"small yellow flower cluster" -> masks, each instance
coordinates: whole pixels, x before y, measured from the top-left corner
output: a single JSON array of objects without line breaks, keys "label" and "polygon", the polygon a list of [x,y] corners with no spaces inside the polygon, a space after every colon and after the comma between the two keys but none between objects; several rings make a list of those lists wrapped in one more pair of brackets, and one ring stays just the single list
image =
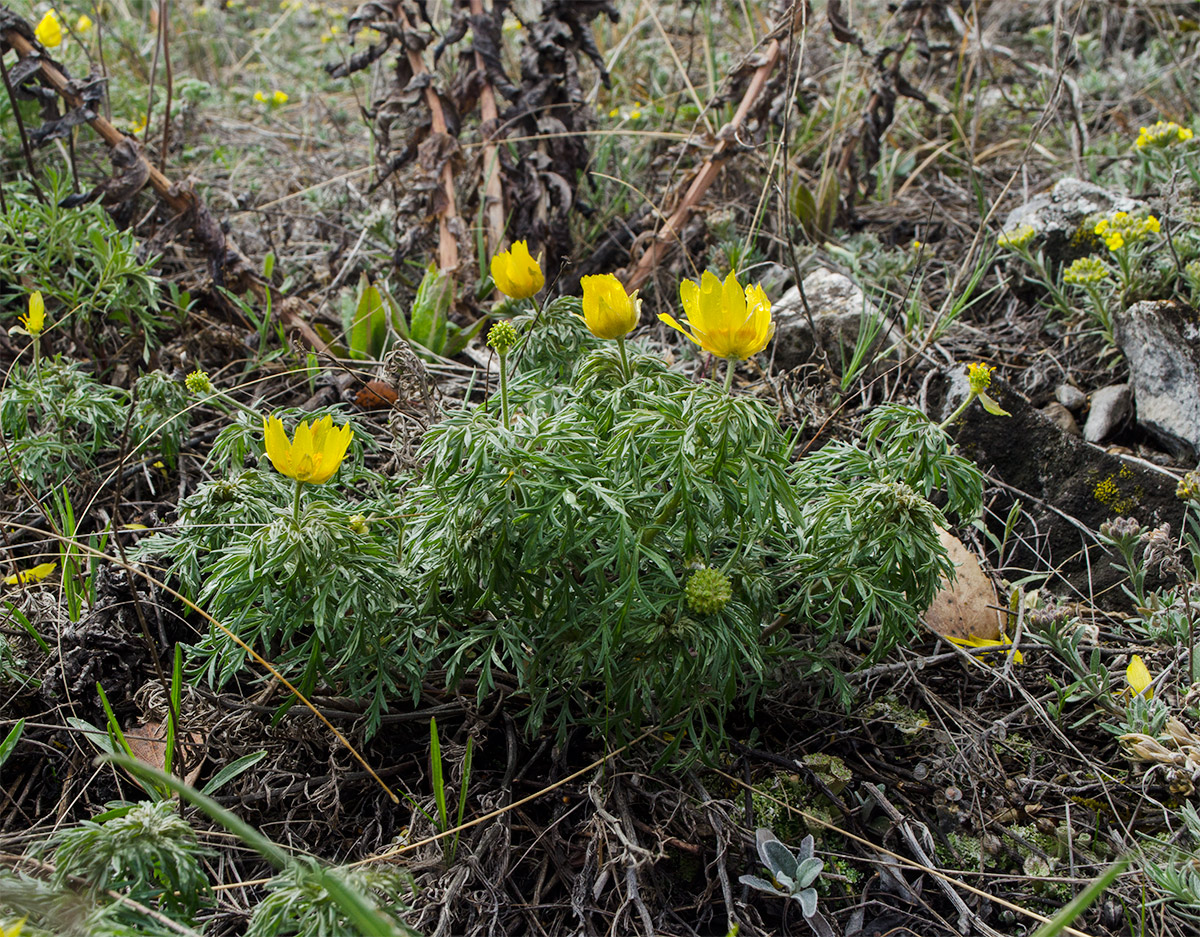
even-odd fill
[{"label": "small yellow flower cluster", "polygon": [[1007,248],[1013,250],[1019,250],[1027,246],[1036,236],[1036,230],[1030,224],[1023,224],[1018,227],[1001,233],[997,239],[997,245],[1002,248]]},{"label": "small yellow flower cluster", "polygon": [[1063,274],[1063,280],[1065,284],[1086,286],[1102,281],[1110,275],[1110,270],[1100,259],[1094,256],[1079,257],[1067,267]]},{"label": "small yellow flower cluster", "polygon": [[280,90],[276,90],[270,95],[258,90],[254,95],[254,100],[259,103],[274,107],[279,107],[287,103],[289,99],[288,94]]},{"label": "small yellow flower cluster", "polygon": [[1180,142],[1185,142],[1193,138],[1193,131],[1174,122],[1160,120],[1150,127],[1141,127],[1135,145],[1138,149],[1153,148],[1164,148]]},{"label": "small yellow flower cluster", "polygon": [[612,119],[639,120],[643,115],[642,109],[644,105],[639,101],[635,101],[632,110],[624,111],[621,107],[615,107],[610,110],[608,116]]},{"label": "small yellow flower cluster", "polygon": [[1177,486],[1176,495],[1180,500],[1189,501],[1200,503],[1200,472],[1196,471],[1192,471],[1185,474],[1180,480]]},{"label": "small yellow flower cluster", "polygon": [[1102,239],[1111,252],[1119,250],[1129,244],[1144,239],[1151,233],[1157,233],[1161,230],[1159,220],[1153,215],[1149,215],[1143,219],[1138,219],[1123,211],[1119,211],[1107,218],[1103,218],[1095,225],[1094,233]]}]

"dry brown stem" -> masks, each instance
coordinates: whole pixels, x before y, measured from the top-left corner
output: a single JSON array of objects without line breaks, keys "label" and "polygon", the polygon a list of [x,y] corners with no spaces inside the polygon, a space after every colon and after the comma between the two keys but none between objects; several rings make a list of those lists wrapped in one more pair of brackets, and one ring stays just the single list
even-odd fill
[{"label": "dry brown stem", "polygon": [[[438,260],[439,270],[453,274],[459,266],[458,244],[453,231],[453,222],[458,217],[457,212],[453,171],[450,161],[446,159],[441,172],[441,181],[443,193],[443,204],[439,211],[439,243]],[[448,126],[440,97],[431,81],[424,89],[427,104],[430,110],[432,134],[448,136]],[[420,52],[406,43],[405,51],[414,79],[428,72]],[[414,29],[402,3],[397,3],[395,8],[398,22],[406,32]]]},{"label": "dry brown stem", "polygon": [[[137,157],[144,165],[148,183],[163,200],[178,214],[190,219],[192,233],[204,247],[214,267],[224,273],[248,280],[249,287],[261,302],[270,296],[272,309],[278,310],[286,328],[297,331],[308,345],[318,351],[328,351],[327,345],[296,310],[297,300],[288,301],[268,284],[252,274],[250,265],[242,253],[225,237],[191,187],[174,184],[164,173],[150,163],[138,146]],[[73,90],[71,82],[53,63],[41,57],[39,69],[44,80],[56,90],[70,108],[80,108],[84,102]],[[112,149],[137,143],[102,116],[97,114],[88,122]],[[3,38],[21,59],[39,55],[33,44],[16,29],[4,30]]]},{"label": "dry brown stem", "polygon": [[693,179],[675,209],[635,264],[625,281],[626,289],[633,290],[641,287],[685,224],[690,214],[717,176],[747,116],[751,110],[780,58],[781,44],[777,39],[771,39],[766,48],[762,62],[755,71],[732,120],[719,131],[717,143]]},{"label": "dry brown stem", "polygon": [[[501,249],[505,226],[504,194],[500,171],[498,148],[491,136],[498,124],[499,116],[493,85],[485,76],[480,92],[480,110],[484,126],[493,128],[484,142],[482,163],[484,176],[485,221],[488,249],[493,254]],[[473,16],[483,15],[483,0],[470,0],[470,8]],[[477,51],[475,56],[476,66],[486,77],[485,65],[482,57]]]}]

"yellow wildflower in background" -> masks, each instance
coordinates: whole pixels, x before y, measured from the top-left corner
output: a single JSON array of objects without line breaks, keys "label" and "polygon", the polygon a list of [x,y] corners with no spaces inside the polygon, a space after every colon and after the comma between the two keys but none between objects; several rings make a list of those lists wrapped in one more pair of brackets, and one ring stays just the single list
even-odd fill
[{"label": "yellow wildflower in background", "polygon": [[1153,694],[1152,684],[1154,680],[1140,655],[1133,655],[1126,669],[1126,680],[1132,696],[1143,696],[1147,699],[1152,698]]},{"label": "yellow wildflower in background", "polygon": [[1119,211],[1110,216],[1099,220],[1094,227],[1094,233],[1102,239],[1110,251],[1119,251],[1128,244],[1143,240],[1151,233],[1159,233],[1162,227],[1156,216],[1149,215],[1143,219],[1138,219],[1123,211]]},{"label": "yellow wildflower in background", "polygon": [[771,317],[771,303],[760,285],[741,286],[732,270],[723,282],[710,271],[705,271],[699,284],[689,278],[681,282],[680,295],[687,317],[687,328],[667,313],[660,314],[659,319],[683,334],[706,351],[723,358],[745,360],[762,351],[774,335],[775,325]]},{"label": "yellow wildflower in background", "polygon": [[94,23],[90,17],[85,14],[80,16],[79,17],[75,25],[75,30],[81,34],[89,32],[93,28]]},{"label": "yellow wildflower in background", "polygon": [[35,29],[35,35],[38,41],[46,48],[56,47],[63,42],[63,33],[60,21],[55,10],[51,9],[42,18]]},{"label": "yellow wildflower in background", "polygon": [[[1007,649],[1012,647],[1012,643],[1005,636],[998,639],[978,638],[974,636],[963,638],[947,636],[947,639],[957,646],[965,648],[992,648]],[[1020,651],[1009,651],[1015,664],[1023,664],[1023,656]]]},{"label": "yellow wildflower in background", "polygon": [[986,410],[993,415],[1002,416],[1010,416],[1009,412],[1003,409],[996,400],[986,392],[991,383],[991,376],[995,368],[980,362],[968,364],[968,377],[971,395],[977,397]]},{"label": "yellow wildflower in background", "polygon": [[287,103],[289,99],[289,95],[287,93],[280,90],[274,90],[272,97],[272,103],[276,106],[281,106]]},{"label": "yellow wildflower in background", "polygon": [[1141,127],[1135,145],[1138,149],[1153,148],[1162,148],[1192,139],[1194,135],[1192,130],[1172,121],[1164,121],[1160,120],[1150,127]]},{"label": "yellow wildflower in background", "polygon": [[0,937],[21,937],[26,918],[24,917],[10,924],[0,924]]},{"label": "yellow wildflower in background", "polygon": [[57,562],[46,562],[9,576],[4,580],[5,584],[11,586],[28,584],[40,582],[53,573],[57,567]]},{"label": "yellow wildflower in background", "polygon": [[1036,230],[1030,224],[1023,224],[1016,228],[1008,231],[1002,232],[996,240],[999,247],[1015,250],[1020,250],[1028,245],[1036,235]]},{"label": "yellow wildflower in background", "polygon": [[518,300],[532,297],[544,287],[545,279],[538,260],[534,259],[528,249],[526,241],[522,240],[514,243],[508,251],[497,253],[492,257],[490,268],[496,287],[505,295]]},{"label": "yellow wildflower in background", "polygon": [[277,417],[264,418],[264,430],[267,455],[278,472],[297,481],[312,484],[324,484],[335,474],[344,458],[352,437],[352,430],[349,425],[334,427],[330,415],[310,423],[303,421],[297,426],[293,441],[289,441],[282,423]]},{"label": "yellow wildflower in background", "polygon": [[1100,282],[1110,276],[1110,270],[1101,260],[1093,256],[1079,257],[1068,266],[1063,274],[1064,283],[1071,285],[1087,285]]},{"label": "yellow wildflower in background", "polygon": [[590,331],[596,336],[603,339],[616,339],[622,337],[636,327],[640,318],[641,302],[636,292],[628,294],[618,278],[612,274],[585,276],[581,278],[583,318]]}]

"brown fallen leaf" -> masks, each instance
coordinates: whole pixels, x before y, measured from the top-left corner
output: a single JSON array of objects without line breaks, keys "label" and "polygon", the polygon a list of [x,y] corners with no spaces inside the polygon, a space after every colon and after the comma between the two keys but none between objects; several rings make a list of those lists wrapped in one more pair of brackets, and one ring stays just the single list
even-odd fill
[{"label": "brown fallen leaf", "polygon": [[962,542],[947,531],[943,530],[938,533],[942,543],[957,568],[957,578],[953,584],[943,581],[942,587],[925,613],[925,620],[934,631],[946,637],[963,639],[976,638],[996,640],[1000,637],[1000,614],[996,607],[1000,604],[992,580],[983,571],[977,558]]},{"label": "brown fallen leaf", "polygon": [[[166,770],[165,764],[167,728],[165,724],[151,720],[141,725],[132,727],[123,731],[127,743],[134,758],[160,770]],[[192,751],[199,749],[203,745],[204,739],[199,733],[193,733],[188,737],[186,745],[177,735],[176,742],[176,752],[190,764],[190,771],[183,781],[193,787],[199,775],[203,759],[192,765]]]}]

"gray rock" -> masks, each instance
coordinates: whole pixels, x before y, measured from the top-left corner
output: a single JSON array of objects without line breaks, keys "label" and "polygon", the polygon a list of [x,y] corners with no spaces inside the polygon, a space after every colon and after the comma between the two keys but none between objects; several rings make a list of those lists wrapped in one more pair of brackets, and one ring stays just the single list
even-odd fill
[{"label": "gray rock", "polygon": [[1047,417],[1064,432],[1074,436],[1081,436],[1079,427],[1074,417],[1069,409],[1058,401],[1053,401],[1041,409],[1041,413]]},{"label": "gray rock", "polygon": [[1080,253],[1071,243],[1082,223],[1091,216],[1122,211],[1136,213],[1145,207],[1143,203],[1128,197],[1112,193],[1095,184],[1070,177],[1063,177],[1049,191],[1039,194],[1009,213],[1003,225],[1003,231],[1010,231],[1027,224],[1033,227],[1037,236],[1037,242],[1049,256],[1060,257]]},{"label": "gray rock", "polygon": [[1055,390],[1056,401],[1068,410],[1076,413],[1082,410],[1088,401],[1085,393],[1072,385],[1066,383],[1058,385]]},{"label": "gray rock", "polygon": [[[771,307],[776,326],[774,361],[777,368],[787,370],[805,363],[812,358],[818,347],[824,349],[834,367],[840,368],[851,361],[862,323],[879,323],[882,317],[880,310],[866,298],[862,290],[848,277],[821,267],[804,278],[803,285],[812,319],[811,327],[798,287],[793,286]],[[884,319],[869,347],[868,361],[881,351],[902,344],[903,335]]]},{"label": "gray rock", "polygon": [[1087,442],[1098,443],[1106,438],[1122,424],[1132,413],[1132,392],[1129,384],[1119,384],[1106,387],[1094,392],[1091,398],[1091,407],[1083,429],[1083,437]]},{"label": "gray rock", "polygon": [[1191,460],[1200,457],[1200,313],[1186,305],[1167,301],[1147,301],[1135,304],[1114,316],[1114,336],[1129,365],[1138,422],[1178,458]]}]

